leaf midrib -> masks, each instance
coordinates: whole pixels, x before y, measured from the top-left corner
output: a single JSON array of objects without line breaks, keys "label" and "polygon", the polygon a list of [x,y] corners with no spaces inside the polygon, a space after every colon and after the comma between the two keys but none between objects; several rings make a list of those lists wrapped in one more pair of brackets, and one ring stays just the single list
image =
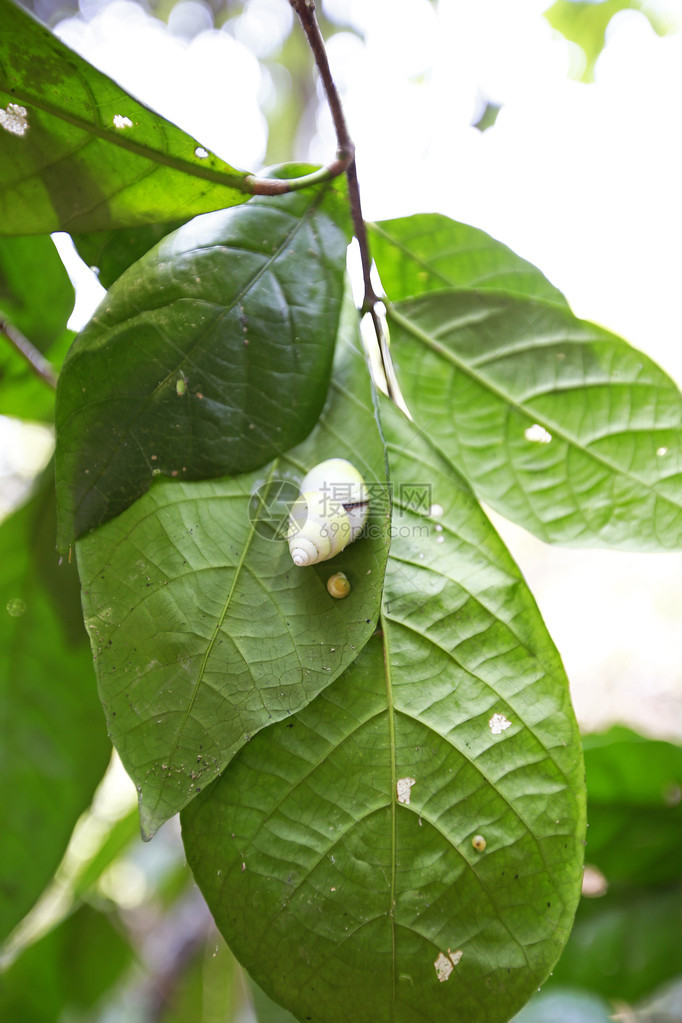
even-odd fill
[{"label": "leaf midrib", "polygon": [[[45,95],[34,92],[24,84],[19,99],[49,116],[65,122],[90,136],[132,153],[162,167],[170,168],[181,173],[233,189],[244,195],[251,195],[243,184],[249,172],[229,172],[213,170],[210,166],[197,165],[146,144],[137,142],[126,133],[136,128],[113,129],[117,134],[93,121],[69,112],[57,103],[50,103]],[[121,104],[132,102],[143,112],[160,121],[164,130],[164,140],[168,142],[165,132],[166,126],[185,135],[182,129],[136,99],[111,80],[106,84],[113,83],[121,92]],[[186,134],[188,144],[199,145],[195,139]],[[9,91],[0,84],[0,89],[8,95]],[[84,82],[83,75],[77,71],[79,79]],[[70,151],[61,158],[73,155]]]},{"label": "leaf midrib", "polygon": [[396,871],[397,849],[397,822],[396,818],[397,778],[395,728],[395,710],[392,685],[391,660],[388,645],[388,634],[383,609],[383,600],[378,624],[381,630],[387,705],[391,767],[391,792],[390,796],[391,812],[391,832],[390,897],[389,917],[391,926],[392,952],[391,965],[392,974],[391,989],[392,993],[391,1012],[391,1021],[395,1020],[397,993],[397,968],[395,912],[396,908]]},{"label": "leaf midrib", "polygon": [[[208,643],[200,664],[196,680],[181,722],[176,734],[168,759],[169,771],[172,767],[179,744],[197,698],[211,653],[220,633],[233,597],[237,583],[240,579],[243,568],[255,534],[256,522],[250,522],[250,529],[234,572],[231,584],[220,615],[214,627],[212,635]],[[270,485],[279,460],[274,458],[266,483],[266,487]]]},{"label": "leaf midrib", "polygon": [[[480,386],[483,390],[487,391],[509,409],[512,409],[528,420],[542,426],[555,437],[571,448],[587,456],[608,471],[610,475],[621,476],[655,494],[658,498],[679,512],[679,506],[659,490],[657,484],[652,484],[580,443],[578,439],[571,436],[559,425],[546,416],[535,415],[528,407],[514,398],[503,389],[478,372],[449,348],[396,309],[392,304],[387,309],[388,318],[393,320],[409,335],[449,363]],[[433,439],[438,444],[438,438]]]}]

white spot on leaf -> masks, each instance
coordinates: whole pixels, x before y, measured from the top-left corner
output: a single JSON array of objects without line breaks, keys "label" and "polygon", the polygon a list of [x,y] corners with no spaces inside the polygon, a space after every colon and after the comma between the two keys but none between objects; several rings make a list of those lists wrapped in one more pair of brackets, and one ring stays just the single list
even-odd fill
[{"label": "white spot on leaf", "polygon": [[126,116],[120,114],[116,114],[113,118],[113,125],[118,129],[122,129],[129,128],[133,126],[133,122]]},{"label": "white spot on leaf", "polygon": [[511,726],[511,721],[508,720],[504,714],[496,713],[490,719],[488,723],[493,735],[499,735]]},{"label": "white spot on leaf", "polygon": [[538,443],[545,444],[551,443],[552,438],[551,434],[543,427],[539,424],[533,424],[524,431],[524,435],[527,441]]},{"label": "white spot on leaf", "polygon": [[197,146],[195,149],[194,154],[197,158],[201,159],[205,159],[209,157],[209,152],[205,148],[201,146]]},{"label": "white spot on leaf", "polygon": [[446,981],[452,973],[454,967],[459,963],[462,958],[463,954],[462,950],[458,950],[453,953],[448,947],[448,955],[441,952],[434,962],[434,966],[436,970],[438,980],[442,982]]},{"label": "white spot on leaf", "polygon": [[444,510],[442,505],[438,504],[439,503],[435,503],[431,505],[429,513],[431,517],[438,517],[442,515]]},{"label": "white spot on leaf", "polygon": [[26,108],[14,103],[9,103],[6,108],[0,108],[0,126],[8,132],[20,136],[25,135],[29,127]]},{"label": "white spot on leaf", "polygon": [[411,789],[417,779],[406,777],[397,780],[396,786],[398,803],[409,805],[411,798]]},{"label": "white spot on leaf", "polygon": [[656,450],[656,454],[658,457],[662,457],[666,455],[668,452],[668,448],[664,446],[661,447],[660,447]]},{"label": "white spot on leaf", "polygon": [[447,981],[453,969],[453,966],[450,960],[444,953],[440,953],[436,960],[434,961],[434,965],[437,975],[438,980],[441,982]]}]

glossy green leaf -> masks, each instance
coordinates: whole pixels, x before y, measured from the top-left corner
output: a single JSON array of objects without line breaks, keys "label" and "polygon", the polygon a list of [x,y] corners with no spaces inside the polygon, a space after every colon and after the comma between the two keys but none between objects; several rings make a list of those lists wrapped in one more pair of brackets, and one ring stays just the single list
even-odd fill
[{"label": "glossy green leaf", "polygon": [[11,0],[0,1],[0,234],[42,234],[60,230],[79,232],[189,218],[206,211],[233,206],[250,198],[244,184],[246,175],[206,152],[186,133],[140,103],[68,47]]},{"label": "glossy green leaf", "polygon": [[54,1023],[58,1020],[96,1018],[84,1012],[93,1009],[99,999],[109,990],[132,960],[132,950],[112,919],[88,906],[83,906],[38,942],[27,949],[2,976],[0,983],[0,1018],[18,1023]]},{"label": "glossy green leaf", "polygon": [[608,331],[574,317],[567,308],[497,292],[448,291],[401,302],[389,310],[394,357],[400,383],[412,415],[465,476],[480,498],[545,541],[571,545],[596,545],[649,550],[676,549],[682,542],[682,399],[674,382],[651,360]]},{"label": "glossy green leaf", "polygon": [[57,399],[57,488],[60,512],[60,546],[116,515],[146,491],[157,474],[192,480],[250,471],[303,440],[317,420],[326,397],[343,292],[348,226],[347,204],[334,184],[274,198],[257,197],[247,206],[207,214],[188,223],[162,241],[120,277],[73,346],[60,375]]},{"label": "glossy green leaf", "polygon": [[[222,771],[237,750],[261,728],[302,708],[343,670],[370,636],[378,613],[387,548],[388,507],[385,480],[384,449],[376,426],[366,364],[357,346],[357,316],[353,308],[343,324],[336,367],[327,405],[315,430],[305,442],[258,472],[205,483],[160,482],[124,513],[77,543],[78,564],[83,586],[83,606],[111,736],[139,791],[143,833],[148,837]],[[288,505],[307,469],[330,456],[350,458],[373,488],[368,533],[330,562],[297,569],[277,529],[287,519]],[[326,579],[336,571],[344,571],[354,587],[346,600],[333,600],[326,591]]]},{"label": "glossy green leaf", "polygon": [[672,886],[631,888],[627,890],[610,890],[601,898],[581,901],[570,940],[554,972],[553,983],[564,985],[570,984],[590,989],[606,998],[630,1002],[645,997],[682,972],[680,960],[680,935],[682,931],[682,884]]},{"label": "glossy green leaf", "polygon": [[[393,533],[380,630],[341,677],[295,717],[263,730],[234,760],[215,784],[182,812],[183,836],[189,864],[218,924],[236,955],[267,993],[300,1018],[323,1023],[386,1020],[403,1023],[443,1020],[503,1023],[548,975],[568,935],[580,889],[584,816],[581,750],[562,666],[519,571],[469,491],[435,449],[389,409],[386,428],[394,501]],[[485,838],[485,849],[473,844],[477,834]]]},{"label": "glossy green leaf", "polygon": [[625,728],[614,728],[602,735],[586,736],[584,742],[589,826],[586,859],[600,869],[610,884],[648,886],[682,880],[682,858],[680,854],[682,839],[682,748],[671,743],[648,739]]},{"label": "glossy green leaf", "polygon": [[58,565],[54,547],[55,515],[54,490],[48,477],[39,493],[23,508],[0,525],[0,562],[3,568],[0,584],[0,781],[3,793],[3,836],[0,845],[0,938],[4,938],[32,906],[57,868],[77,818],[86,809],[106,767],[111,751],[96,690],[91,657],[81,619],[78,581],[74,566]]},{"label": "glossy green leaf", "polygon": [[481,230],[453,220],[440,214],[418,214],[368,225],[372,255],[376,263],[384,289],[392,302],[445,288],[469,288],[506,291],[532,298],[547,299],[566,304],[565,298],[534,265],[523,259],[505,245]]},{"label": "glossy green leaf", "polygon": [[163,238],[182,225],[182,221],[175,220],[171,222],[148,225],[140,225],[88,234],[75,235],[73,240],[82,259],[96,272],[99,281],[107,290],[126,269],[139,259]]},{"label": "glossy green leaf", "polygon": [[[54,245],[49,237],[0,237],[0,324],[4,321],[23,335],[46,358],[55,371],[59,368],[74,334],[65,328],[74,306],[74,290]],[[17,352],[0,329],[0,413],[38,420],[52,420],[54,415],[54,393],[51,387],[34,373],[26,359]]]}]

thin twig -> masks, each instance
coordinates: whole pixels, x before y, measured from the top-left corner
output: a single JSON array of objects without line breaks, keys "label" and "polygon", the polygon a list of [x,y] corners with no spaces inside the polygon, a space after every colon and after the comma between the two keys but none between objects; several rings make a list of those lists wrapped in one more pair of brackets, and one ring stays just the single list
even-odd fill
[{"label": "thin twig", "polygon": [[361,258],[364,292],[361,313],[370,315],[377,339],[388,394],[400,407],[405,408],[405,403],[400,392],[390,355],[385,327],[377,308],[383,300],[375,292],[371,279],[372,264],[366,227],[363,215],[354,154],[355,148],[349,132],[340,98],[330,69],[324,40],[315,13],[315,0],[288,0],[298,17],[310,47],[324,87],[336,134],[339,153],[352,153],[346,172],[348,183],[351,214],[355,236],[358,242]]},{"label": "thin twig", "polygon": [[15,349],[26,361],[34,373],[48,384],[52,389],[56,389],[57,383],[57,374],[50,363],[33,344],[15,327],[3,319],[0,319],[0,332],[12,345]]},{"label": "thin twig", "polygon": [[255,175],[249,175],[243,180],[249,191],[255,195],[278,195],[285,194],[328,181],[346,172],[354,157],[354,150],[344,151],[339,149],[336,159],[326,166],[303,176],[288,179],[262,178]]}]

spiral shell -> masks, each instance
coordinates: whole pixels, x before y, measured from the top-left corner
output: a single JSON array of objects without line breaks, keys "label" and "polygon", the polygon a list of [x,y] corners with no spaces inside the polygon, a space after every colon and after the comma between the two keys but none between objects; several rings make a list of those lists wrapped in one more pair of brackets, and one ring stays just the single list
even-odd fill
[{"label": "spiral shell", "polygon": [[330,576],[327,582],[327,589],[330,595],[336,599],[343,599],[348,596],[351,590],[351,585],[345,573],[338,572]]},{"label": "spiral shell", "polygon": [[289,548],[294,564],[300,567],[318,563],[333,557],[342,550],[360,534],[367,516],[369,500],[365,483],[359,472],[346,459],[329,459],[317,465],[307,473],[301,484],[301,494],[291,508],[289,521],[288,538]]}]

